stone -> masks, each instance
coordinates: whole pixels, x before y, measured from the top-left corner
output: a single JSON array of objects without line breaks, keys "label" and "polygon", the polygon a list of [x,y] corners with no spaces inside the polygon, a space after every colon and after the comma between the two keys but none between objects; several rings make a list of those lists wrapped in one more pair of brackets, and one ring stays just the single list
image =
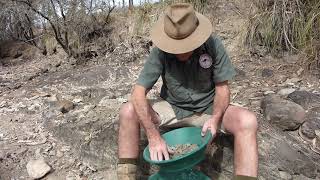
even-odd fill
[{"label": "stone", "polygon": [[271,77],[273,74],[273,70],[265,68],[266,69],[263,69],[261,73],[262,77]]},{"label": "stone", "polygon": [[58,101],[58,99],[57,94],[53,94],[55,95],[52,95],[49,97],[47,99],[48,102],[54,102]]},{"label": "stone", "polygon": [[315,177],[316,175],[317,169],[316,165],[308,162],[309,161],[311,161],[310,157],[309,157],[305,154],[298,151],[295,147],[284,140],[282,140],[275,144],[275,148],[276,148],[278,152],[275,157],[277,157],[278,158],[273,160],[283,162],[283,164],[278,167],[278,170],[288,172],[286,173],[293,174],[301,174],[305,175],[309,177]]},{"label": "stone", "polygon": [[58,106],[59,110],[63,113],[67,113],[68,112],[74,108],[74,105],[72,101],[67,100],[63,99],[63,100],[58,101]]},{"label": "stone", "polygon": [[299,105],[290,101],[281,98],[275,95],[269,95],[264,98],[261,104],[261,108],[263,109],[263,113],[266,120],[270,122],[283,130],[294,130],[298,128],[304,121],[305,117],[305,110]]},{"label": "stone", "polygon": [[320,129],[315,131],[316,136],[312,142],[312,144],[311,149],[315,152],[319,154],[320,154]]},{"label": "stone", "polygon": [[82,98],[75,98],[74,100],[73,98],[73,103],[78,104],[84,101],[83,100]]},{"label": "stone", "polygon": [[297,72],[298,77],[299,76],[303,73],[304,69],[301,67]]},{"label": "stone", "polygon": [[320,96],[316,94],[306,91],[294,91],[294,92],[288,95],[288,99],[289,99],[305,108],[306,110],[311,108],[314,107],[320,107]]},{"label": "stone", "polygon": [[266,91],[263,93],[264,95],[275,94],[275,93],[276,92],[272,91],[268,90],[270,91]]},{"label": "stone", "polygon": [[238,68],[235,68],[236,73],[235,80],[239,81],[245,79],[246,75],[246,72]]},{"label": "stone", "polygon": [[282,179],[292,179],[292,176],[288,173],[284,171],[279,171],[279,174]]},{"label": "stone", "polygon": [[293,88],[286,88],[282,89],[276,93],[280,96],[281,96],[285,97],[294,92],[295,91],[297,90]]},{"label": "stone", "polygon": [[6,154],[2,149],[0,152],[0,161],[1,161],[6,158]]},{"label": "stone", "polygon": [[299,131],[299,135],[306,141],[311,141],[316,137],[315,130],[320,129],[320,107],[316,107],[309,110],[306,115],[306,119],[304,123],[300,126]]},{"label": "stone", "polygon": [[294,175],[292,176],[292,180],[314,180],[314,178],[309,178],[301,174],[299,175]]},{"label": "stone", "polygon": [[62,152],[67,152],[71,150],[71,147],[69,146],[64,146],[59,150]]},{"label": "stone", "polygon": [[43,177],[51,171],[51,167],[42,159],[37,159],[39,160],[31,160],[26,164],[27,171],[30,177],[34,179],[38,179]]},{"label": "stone", "polygon": [[[54,136],[58,138],[71,148],[73,153],[77,154],[81,157],[82,161],[95,167],[97,167],[97,169],[110,168],[117,159],[117,132],[114,127],[114,123],[112,121],[119,114],[118,108],[114,105],[110,107],[98,106],[90,110],[85,116],[85,120],[71,122],[68,118],[72,118],[67,115],[68,121],[60,124],[55,125],[52,130]],[[89,137],[90,142],[86,141],[86,137]],[[66,151],[64,157],[69,153]],[[67,150],[69,149],[64,147],[63,150]],[[62,151],[62,149],[59,148],[59,151]],[[112,119],[108,119],[109,116]],[[75,113],[76,111],[71,112]],[[83,113],[79,112],[81,114]]]},{"label": "stone", "polygon": [[64,156],[64,153],[58,150],[56,153],[56,155],[59,159],[60,158]]},{"label": "stone", "polygon": [[294,85],[294,84],[299,82],[302,80],[299,78],[290,78],[292,79],[288,79],[283,83],[290,85]]}]

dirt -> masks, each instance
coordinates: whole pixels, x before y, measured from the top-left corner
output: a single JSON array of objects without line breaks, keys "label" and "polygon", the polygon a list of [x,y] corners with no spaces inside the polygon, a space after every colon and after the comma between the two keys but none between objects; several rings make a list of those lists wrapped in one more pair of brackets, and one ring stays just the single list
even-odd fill
[{"label": "dirt", "polygon": [[170,155],[170,159],[174,159],[179,157],[192,151],[198,148],[198,145],[196,144],[181,144],[171,147],[172,151],[173,149],[173,154]]}]

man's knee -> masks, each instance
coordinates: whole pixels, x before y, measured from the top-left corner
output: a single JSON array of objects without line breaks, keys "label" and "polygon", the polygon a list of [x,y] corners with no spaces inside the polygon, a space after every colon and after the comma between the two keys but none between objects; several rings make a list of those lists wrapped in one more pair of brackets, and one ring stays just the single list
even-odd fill
[{"label": "man's knee", "polygon": [[137,117],[133,104],[130,102],[128,102],[124,104],[120,107],[120,124],[126,124],[130,121],[131,123],[132,121],[137,122]]},{"label": "man's knee", "polygon": [[256,133],[258,128],[258,125],[256,115],[252,112],[248,110],[244,109],[242,109],[239,114],[238,119],[239,117],[238,121],[237,132],[249,132]]}]

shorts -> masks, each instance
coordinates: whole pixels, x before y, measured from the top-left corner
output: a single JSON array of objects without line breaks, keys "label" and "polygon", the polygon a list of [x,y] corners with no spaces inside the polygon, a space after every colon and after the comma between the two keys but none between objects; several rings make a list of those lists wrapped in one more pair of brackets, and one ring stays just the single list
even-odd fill
[{"label": "shorts", "polygon": [[[198,113],[194,114],[191,116],[181,119],[177,119],[173,110],[170,104],[163,100],[161,101],[155,102],[151,104],[151,105],[153,109],[157,114],[160,122],[158,124],[160,128],[169,128],[188,127],[192,126],[195,127],[202,127],[205,122],[212,117],[210,116],[212,115]],[[222,124],[221,122],[218,129],[218,132],[227,133],[225,129]]]}]

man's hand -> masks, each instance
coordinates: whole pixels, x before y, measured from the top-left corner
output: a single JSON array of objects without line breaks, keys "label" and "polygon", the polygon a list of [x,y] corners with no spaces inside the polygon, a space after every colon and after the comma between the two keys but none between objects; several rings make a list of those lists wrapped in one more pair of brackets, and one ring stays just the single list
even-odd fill
[{"label": "man's hand", "polygon": [[[169,150],[171,154],[172,152],[167,147],[166,143],[160,135],[157,135],[157,136],[150,138],[149,139],[149,149],[151,160],[156,161],[169,160]],[[164,156],[164,160],[163,158]]]},{"label": "man's hand", "polygon": [[212,139],[213,138],[216,136],[217,130],[219,123],[219,118],[211,117],[213,118],[211,118],[204,123],[201,134],[204,137],[209,129],[212,135]]},{"label": "man's hand", "polygon": [[154,117],[152,113],[153,112],[148,103],[146,97],[148,90],[142,86],[138,85],[136,85],[133,91],[132,96],[132,102],[139,119],[146,133],[149,143],[149,148],[151,160],[158,161],[167,160],[169,159],[169,155],[166,143],[165,142],[160,135],[160,134],[155,124]]}]

